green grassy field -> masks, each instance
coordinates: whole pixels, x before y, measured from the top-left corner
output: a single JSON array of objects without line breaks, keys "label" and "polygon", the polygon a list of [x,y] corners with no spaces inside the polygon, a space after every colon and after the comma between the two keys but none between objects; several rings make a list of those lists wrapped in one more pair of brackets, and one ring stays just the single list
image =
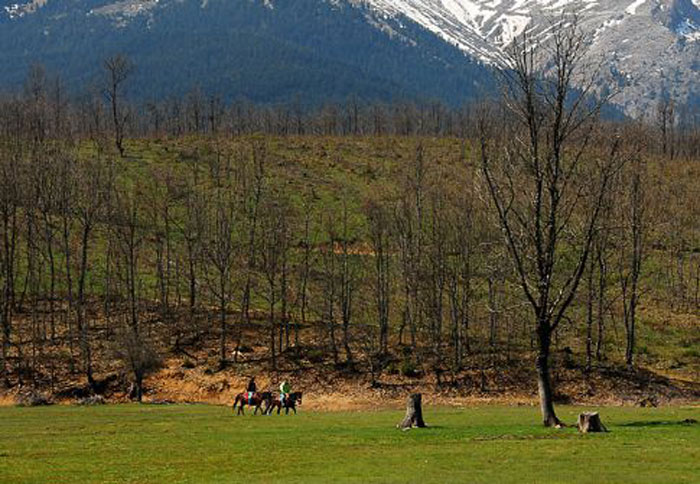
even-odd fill
[{"label": "green grassy field", "polygon": [[[298,416],[233,417],[230,408],[203,405],[183,406],[124,405],[95,407],[0,408],[0,483],[126,482],[374,482],[557,482],[700,483],[700,424],[681,424],[684,419],[700,419],[700,409],[679,407],[655,409],[605,408],[601,413],[611,433],[579,435],[575,429],[552,430],[540,427],[536,407],[511,407],[425,408],[425,420],[431,428],[401,432],[393,427],[402,418],[402,411],[383,410],[374,412],[336,413],[301,412]],[[572,423],[581,408],[560,407],[560,416]]]}]

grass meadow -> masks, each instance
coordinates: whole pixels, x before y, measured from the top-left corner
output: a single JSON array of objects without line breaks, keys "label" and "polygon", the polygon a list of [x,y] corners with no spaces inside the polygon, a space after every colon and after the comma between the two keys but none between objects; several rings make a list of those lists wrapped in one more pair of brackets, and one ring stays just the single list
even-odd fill
[{"label": "grass meadow", "polygon": [[[627,408],[598,408],[610,433],[580,435],[574,427],[558,430],[542,428],[537,407],[425,407],[424,415],[429,428],[402,432],[394,428],[404,412],[386,409],[358,412],[305,412],[302,408],[297,416],[233,416],[230,407],[207,405],[178,405],[167,406],[127,404],[90,407],[60,406],[41,408],[0,407],[0,483],[130,483],[342,482],[605,483],[700,483],[700,424],[682,423],[686,420],[700,420],[699,407]],[[565,421],[573,424],[582,408],[561,406],[558,411]]]}]

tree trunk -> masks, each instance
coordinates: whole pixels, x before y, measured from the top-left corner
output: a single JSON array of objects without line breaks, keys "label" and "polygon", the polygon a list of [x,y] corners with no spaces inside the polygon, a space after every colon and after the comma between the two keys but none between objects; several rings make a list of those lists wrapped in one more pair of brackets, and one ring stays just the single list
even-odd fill
[{"label": "tree trunk", "polygon": [[407,407],[406,414],[402,421],[396,427],[402,430],[407,430],[414,427],[421,428],[425,428],[426,426],[422,414],[422,397],[421,393],[411,394],[407,402]]},{"label": "tree trunk", "polygon": [[578,428],[579,432],[583,433],[594,432],[607,432],[606,428],[601,422],[599,414],[596,412],[586,412],[580,414],[578,418]]},{"label": "tree trunk", "polygon": [[5,288],[0,317],[2,318],[2,369],[1,367],[3,382],[6,387],[10,386],[9,375],[10,371],[8,362],[9,360],[9,353],[11,341],[11,328],[9,311],[10,313],[9,303],[6,297],[7,289]]},{"label": "tree trunk", "polygon": [[223,286],[223,279],[222,284],[221,291],[222,297],[220,298],[219,305],[220,329],[220,349],[219,347],[220,355],[220,360],[219,365],[220,369],[224,369],[227,365],[226,350],[226,300],[223,294],[225,294],[225,290]]},{"label": "tree trunk", "polygon": [[538,328],[539,338],[539,351],[536,362],[538,388],[543,424],[547,427],[561,428],[563,425],[556,416],[553,404],[553,394],[549,366],[549,354],[551,339],[551,334],[549,330],[541,327]]},{"label": "tree trunk", "polygon": [[275,295],[276,287],[272,279],[269,286],[269,315],[270,337],[271,371],[277,371],[277,354],[275,346],[276,342],[275,323],[275,308],[276,300]]},{"label": "tree trunk", "polygon": [[93,375],[91,347],[89,337],[88,321],[86,317],[85,299],[85,289],[88,271],[88,256],[91,227],[90,223],[86,221],[84,223],[81,242],[81,255],[80,270],[78,284],[78,296],[76,312],[81,353],[83,361],[83,368],[89,385],[94,389],[95,383]]},{"label": "tree trunk", "polygon": [[603,357],[604,329],[604,310],[605,292],[607,272],[607,267],[602,250],[599,250],[598,255],[598,285],[597,308],[597,330],[598,328],[596,346],[596,360],[600,363]]},{"label": "tree trunk", "polygon": [[586,333],[586,374],[590,373],[592,365],[593,353],[593,310],[594,288],[593,284],[594,262],[592,258],[591,260],[588,271],[587,288],[587,299],[586,312],[587,316]]},{"label": "tree trunk", "polygon": [[134,381],[129,389],[129,397],[131,400],[135,400],[141,404],[143,397],[143,375],[141,375],[137,372],[135,372],[134,377]]}]

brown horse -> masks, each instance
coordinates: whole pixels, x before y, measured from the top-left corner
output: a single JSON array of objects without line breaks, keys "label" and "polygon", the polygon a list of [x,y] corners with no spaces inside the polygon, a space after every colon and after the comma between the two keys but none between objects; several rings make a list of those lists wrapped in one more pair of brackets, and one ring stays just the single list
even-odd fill
[{"label": "brown horse", "polygon": [[[272,399],[272,393],[270,392],[254,393],[250,399],[249,396],[249,392],[243,392],[236,395],[232,409],[235,411],[238,405],[238,410],[237,415],[244,414],[244,406],[247,405],[255,408],[254,411],[254,416],[260,410],[262,414],[265,414],[266,410],[270,407]],[[266,408],[262,410],[262,404],[266,402]]]},{"label": "brown horse", "polygon": [[285,414],[289,414],[288,413],[291,408],[296,415],[296,405],[301,405],[303,393],[301,392],[293,392],[288,394],[283,403],[280,400],[280,398],[271,398],[266,410],[267,415],[271,414],[273,409],[277,407],[277,414],[279,415],[282,408],[286,409],[285,410]]}]

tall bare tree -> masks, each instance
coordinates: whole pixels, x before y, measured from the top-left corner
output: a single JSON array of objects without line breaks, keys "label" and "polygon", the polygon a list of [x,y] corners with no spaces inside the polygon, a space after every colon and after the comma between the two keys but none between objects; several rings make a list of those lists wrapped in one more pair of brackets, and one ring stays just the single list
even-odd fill
[{"label": "tall bare tree", "polygon": [[595,131],[595,120],[605,100],[590,97],[598,77],[598,69],[586,65],[587,36],[579,30],[577,18],[563,18],[553,26],[551,39],[545,48],[525,34],[514,41],[510,50],[511,69],[504,73],[504,100],[509,116],[506,137],[497,138],[484,119],[480,120],[481,142],[481,167],[491,201],[495,209],[522,291],[532,310],[537,338],[536,370],[542,417],[545,426],[560,426],[554,407],[550,368],[552,337],[573,301],[586,267],[604,198],[609,188],[611,175],[620,163],[620,146],[617,140],[612,141],[607,153],[593,156],[588,148]]},{"label": "tall bare tree", "polygon": [[103,93],[110,105],[111,115],[113,125],[115,145],[121,157],[126,153],[123,144],[127,122],[129,117],[129,112],[124,101],[124,83],[134,71],[134,65],[125,54],[117,54],[106,59],[103,64],[103,67],[107,76],[106,83]]},{"label": "tall bare tree", "polygon": [[220,336],[219,342],[220,362],[220,368],[224,368],[229,361],[226,357],[227,325],[228,306],[232,298],[232,270],[237,247],[234,238],[234,229],[237,222],[231,162],[229,155],[217,151],[211,162],[211,169],[216,185],[210,189],[209,205],[206,211],[205,236],[203,240],[203,251],[213,272],[208,278],[208,284],[218,307]]},{"label": "tall bare tree", "polygon": [[95,159],[87,161],[79,172],[76,180],[78,187],[74,204],[75,209],[74,213],[80,227],[80,234],[77,289],[75,311],[84,372],[90,385],[94,386],[92,350],[90,338],[90,320],[88,316],[88,279],[90,275],[90,257],[92,246],[95,241],[93,233],[98,223],[104,218],[107,198],[111,192],[113,184],[113,172],[109,163],[99,159]]},{"label": "tall bare tree", "polygon": [[675,105],[673,99],[669,95],[664,95],[657,105],[657,112],[656,123],[658,127],[661,141],[662,152],[664,156],[668,156],[673,160],[675,153],[675,126],[676,120]]},{"label": "tall bare tree", "polygon": [[640,294],[639,286],[642,269],[645,228],[644,195],[645,166],[642,159],[637,156],[630,165],[631,184],[629,190],[627,203],[622,204],[625,212],[622,219],[626,220],[624,230],[626,240],[621,243],[620,272],[620,281],[623,310],[623,319],[626,331],[626,340],[625,361],[628,367],[632,367],[634,363],[634,354],[636,339],[637,308],[639,304]]},{"label": "tall bare tree", "polygon": [[20,226],[18,214],[19,208],[19,188],[18,184],[19,170],[17,156],[10,151],[3,150],[0,154],[0,220],[1,246],[0,262],[1,266],[0,279],[2,290],[0,294],[0,323],[2,327],[2,339],[3,375],[4,383],[9,385],[9,362],[13,326],[12,322],[15,299],[15,281],[17,266],[17,249]]},{"label": "tall bare tree", "polygon": [[390,306],[391,298],[391,250],[390,217],[385,206],[381,202],[370,201],[365,208],[368,221],[372,251],[374,260],[374,274],[375,282],[374,287],[376,302],[377,318],[379,329],[378,335],[379,339],[377,347],[380,354],[385,355],[388,351]]}]

